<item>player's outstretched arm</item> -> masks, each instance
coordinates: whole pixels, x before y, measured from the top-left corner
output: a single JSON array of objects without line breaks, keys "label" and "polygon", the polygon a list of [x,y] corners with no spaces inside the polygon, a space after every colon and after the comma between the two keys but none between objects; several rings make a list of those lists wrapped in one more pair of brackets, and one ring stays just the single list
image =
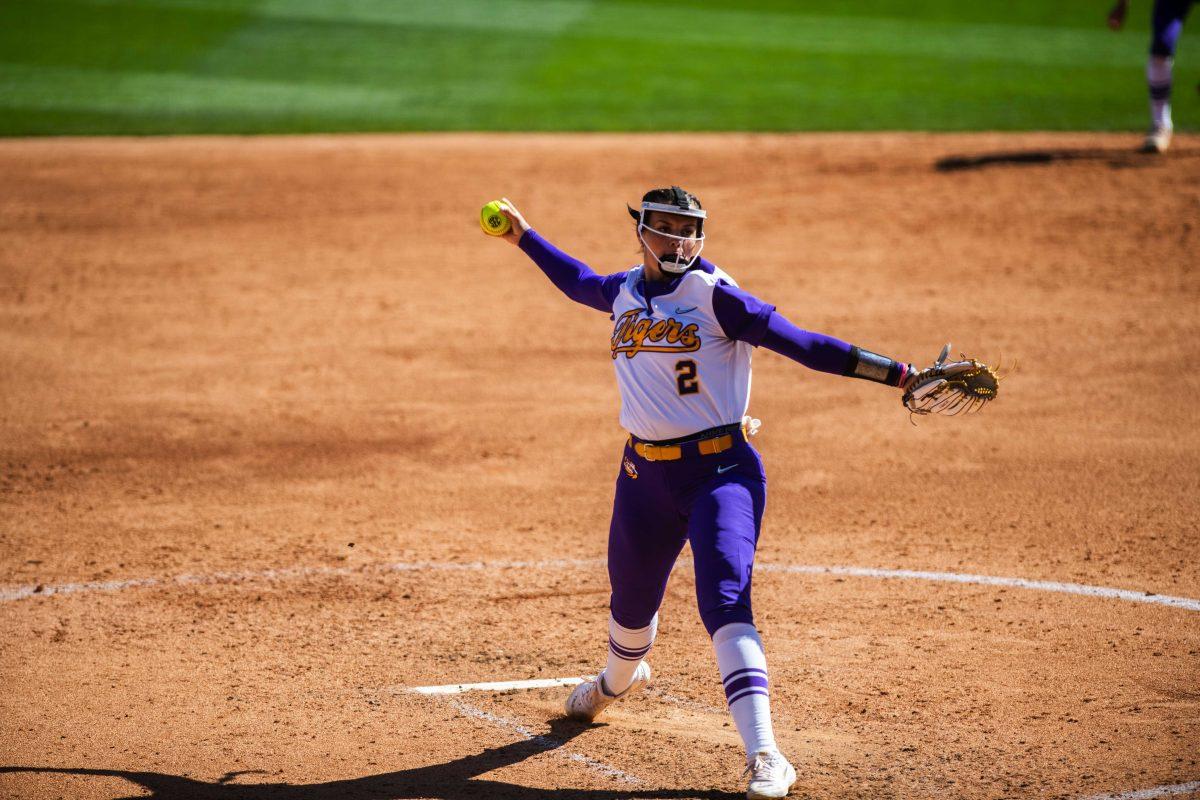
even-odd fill
[{"label": "player's outstretched arm", "polygon": [[867,380],[903,389],[915,372],[911,365],[861,348],[830,336],[805,330],[796,326],[777,311],[771,315],[760,345],[820,371]]},{"label": "player's outstretched arm", "polygon": [[950,345],[946,345],[932,367],[918,371],[910,364],[871,352],[829,336],[800,329],[776,311],[774,307],[735,287],[723,284],[714,287],[713,312],[728,338],[767,348],[818,371],[858,378],[897,387],[903,392],[902,402],[912,415],[939,413],[951,415],[978,410],[996,398],[1001,377],[992,367],[965,356],[954,362],[948,361]]},{"label": "player's outstretched arm", "polygon": [[794,360],[813,370],[864,379],[904,388],[913,373],[911,365],[863,349],[836,338],[802,329],[792,323],[770,305],[736,287],[720,285],[714,289],[713,306],[715,315],[728,337],[771,350]]},{"label": "player's outstretched arm", "polygon": [[605,276],[599,275],[587,265],[563,252],[539,235],[527,222],[511,201],[504,197],[499,208],[511,222],[511,228],[502,238],[516,245],[531,258],[556,287],[572,300],[607,313],[611,313],[613,302],[627,274],[623,272]]}]

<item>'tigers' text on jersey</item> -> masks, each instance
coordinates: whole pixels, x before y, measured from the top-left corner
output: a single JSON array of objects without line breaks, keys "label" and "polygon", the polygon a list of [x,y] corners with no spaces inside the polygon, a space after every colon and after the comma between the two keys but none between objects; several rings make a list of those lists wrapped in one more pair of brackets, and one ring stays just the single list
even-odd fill
[{"label": "'tigers' text on jersey", "polygon": [[641,352],[657,352],[662,353],[691,352],[698,350],[702,343],[698,333],[698,325],[694,323],[684,324],[672,317],[657,321],[647,318],[639,319],[642,309],[631,309],[616,320],[611,345],[613,360],[622,352],[629,359]]}]

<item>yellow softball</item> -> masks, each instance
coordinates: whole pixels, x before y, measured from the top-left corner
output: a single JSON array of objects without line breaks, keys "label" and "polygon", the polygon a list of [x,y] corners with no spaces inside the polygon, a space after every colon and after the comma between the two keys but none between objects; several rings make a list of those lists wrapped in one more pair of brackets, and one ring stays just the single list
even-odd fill
[{"label": "yellow softball", "polygon": [[483,206],[480,213],[480,225],[484,232],[490,235],[499,236],[506,234],[511,229],[511,224],[508,218],[501,210],[500,201],[492,201]]}]

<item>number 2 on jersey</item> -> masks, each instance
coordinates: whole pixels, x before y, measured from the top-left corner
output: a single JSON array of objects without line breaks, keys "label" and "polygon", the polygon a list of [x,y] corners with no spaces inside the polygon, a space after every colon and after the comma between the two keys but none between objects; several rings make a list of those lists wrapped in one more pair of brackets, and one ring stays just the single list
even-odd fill
[{"label": "number 2 on jersey", "polygon": [[699,392],[699,381],[697,375],[697,368],[695,362],[689,359],[685,359],[677,362],[675,366],[675,370],[677,374],[677,381],[678,393],[681,395],[695,394]]}]

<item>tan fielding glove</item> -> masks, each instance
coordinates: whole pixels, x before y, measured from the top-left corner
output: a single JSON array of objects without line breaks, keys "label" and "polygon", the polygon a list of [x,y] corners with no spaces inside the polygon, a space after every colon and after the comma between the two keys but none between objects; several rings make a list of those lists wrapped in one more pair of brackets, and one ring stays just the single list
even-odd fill
[{"label": "tan fielding glove", "polygon": [[995,370],[985,364],[960,354],[962,360],[950,362],[946,361],[951,345],[947,343],[933,366],[923,369],[906,381],[902,402],[912,415],[922,415],[937,413],[951,415],[975,411],[997,397],[999,378]]}]

